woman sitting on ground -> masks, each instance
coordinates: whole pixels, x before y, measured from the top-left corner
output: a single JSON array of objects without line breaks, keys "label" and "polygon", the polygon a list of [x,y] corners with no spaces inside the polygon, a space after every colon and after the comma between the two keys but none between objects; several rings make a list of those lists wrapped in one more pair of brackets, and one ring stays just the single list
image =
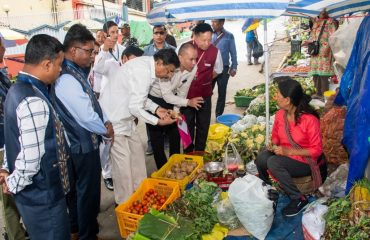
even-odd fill
[{"label": "woman sitting on ground", "polygon": [[263,151],[257,156],[256,163],[260,178],[265,182],[270,184],[269,173],[278,181],[280,185],[292,200],[283,210],[283,216],[295,216],[307,205],[308,201],[304,195],[299,190],[291,178],[298,178],[312,175],[315,189],[317,189],[321,183],[321,176],[317,163],[322,154],[322,141],[319,117],[318,113],[309,105],[310,97],[304,93],[299,82],[288,77],[278,82],[278,90],[275,97],[280,110],[276,113],[275,120],[272,132],[272,146],[267,150]]}]

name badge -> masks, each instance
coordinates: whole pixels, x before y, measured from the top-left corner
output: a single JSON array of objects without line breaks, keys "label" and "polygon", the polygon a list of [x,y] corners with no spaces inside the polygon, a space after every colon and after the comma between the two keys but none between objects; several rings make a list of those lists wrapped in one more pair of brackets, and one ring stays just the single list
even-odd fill
[{"label": "name badge", "polygon": [[206,68],[207,67],[210,67],[212,65],[208,63],[205,63]]}]

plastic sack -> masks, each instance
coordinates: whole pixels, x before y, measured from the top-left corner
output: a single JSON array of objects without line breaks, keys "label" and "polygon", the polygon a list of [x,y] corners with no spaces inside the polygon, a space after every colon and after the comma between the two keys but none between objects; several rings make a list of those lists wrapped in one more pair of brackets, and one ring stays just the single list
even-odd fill
[{"label": "plastic sack", "polygon": [[[230,172],[235,172],[238,168],[239,165],[243,163],[242,162],[240,155],[237,150],[234,144],[232,143],[228,143],[225,149],[224,162],[226,169]],[[229,152],[229,147],[231,147],[232,151],[232,153]]]},{"label": "plastic sack", "polygon": [[233,124],[231,128],[234,133],[239,133],[245,130],[245,129],[254,125],[257,123],[257,117],[253,115],[249,115],[247,114],[240,120],[237,123]]},{"label": "plastic sack", "polygon": [[261,43],[256,39],[255,38],[252,50],[253,51],[252,54],[253,58],[258,58],[262,56],[263,56],[263,47]]},{"label": "plastic sack", "polygon": [[319,189],[319,190],[324,196],[329,197],[334,197],[341,198],[346,196],[345,192],[347,180],[348,171],[349,167],[347,163],[341,165],[332,173],[330,175]]},{"label": "plastic sack", "polygon": [[250,162],[246,164],[246,171],[250,174],[255,175],[259,174],[258,173],[257,167],[254,161],[250,161]]},{"label": "plastic sack", "polygon": [[304,238],[306,240],[320,240],[321,236],[324,234],[325,230],[325,221],[323,218],[324,214],[328,211],[328,206],[321,204],[327,200],[325,199],[319,199],[307,208],[303,214],[302,221],[302,226]]},{"label": "plastic sack", "polygon": [[220,223],[222,225],[226,227],[231,230],[234,229],[236,229],[240,227],[240,222],[230,201],[229,198],[226,198],[222,200],[216,205],[217,207],[217,216]]},{"label": "plastic sack", "polygon": [[248,174],[244,177],[235,179],[229,188],[229,198],[241,223],[246,229],[251,234],[258,239],[264,239],[271,228],[274,217],[274,211],[273,206],[274,202],[268,199],[268,192],[269,186],[265,185],[261,179],[253,175]]},{"label": "plastic sack", "polygon": [[346,147],[350,156],[350,163],[346,189],[346,193],[349,192],[354,182],[363,178],[370,154],[369,141],[370,131],[369,133],[370,120],[370,116],[368,112],[370,108],[370,101],[368,100],[370,97],[370,63],[369,59],[370,53],[370,18],[365,17],[362,22],[359,28],[350,58],[340,84],[340,91],[335,101],[336,104],[343,104],[347,105],[347,112],[344,129],[343,139],[343,143]]}]

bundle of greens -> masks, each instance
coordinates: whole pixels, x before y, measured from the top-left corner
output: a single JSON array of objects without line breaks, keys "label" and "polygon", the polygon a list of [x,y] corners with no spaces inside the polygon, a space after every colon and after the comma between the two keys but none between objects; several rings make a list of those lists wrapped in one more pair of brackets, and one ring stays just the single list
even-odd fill
[{"label": "bundle of greens", "polygon": [[170,216],[158,211],[154,209],[150,209],[150,213],[144,215],[144,217],[140,220],[137,231],[133,239],[134,240],[160,240],[164,239],[169,240],[193,240],[197,239],[194,228],[194,224],[189,220],[180,216],[179,215],[176,219]]},{"label": "bundle of greens", "polygon": [[216,191],[218,187],[216,183],[204,181],[199,181],[198,185],[185,192],[183,198],[178,199],[171,204],[167,206],[167,210],[166,213],[176,218],[180,216],[187,218],[193,222],[195,229],[195,239],[201,239],[202,234],[207,234],[211,232],[215,224],[218,222],[216,209],[212,205]]},{"label": "bundle of greens", "polygon": [[241,96],[256,97],[261,94],[265,93],[265,84],[261,84],[249,89],[242,89],[236,92],[235,96]]}]

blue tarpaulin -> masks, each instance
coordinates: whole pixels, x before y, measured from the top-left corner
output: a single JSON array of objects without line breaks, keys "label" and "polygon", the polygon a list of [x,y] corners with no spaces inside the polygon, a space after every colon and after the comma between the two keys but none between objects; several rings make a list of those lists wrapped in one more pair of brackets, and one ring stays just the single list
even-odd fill
[{"label": "blue tarpaulin", "polygon": [[350,155],[350,163],[346,189],[346,193],[348,193],[354,182],[363,178],[370,154],[370,99],[370,42],[370,17],[365,17],[360,25],[350,58],[340,84],[340,91],[335,101],[338,105],[347,105],[347,113],[345,121],[343,137],[343,143],[346,147]]}]

